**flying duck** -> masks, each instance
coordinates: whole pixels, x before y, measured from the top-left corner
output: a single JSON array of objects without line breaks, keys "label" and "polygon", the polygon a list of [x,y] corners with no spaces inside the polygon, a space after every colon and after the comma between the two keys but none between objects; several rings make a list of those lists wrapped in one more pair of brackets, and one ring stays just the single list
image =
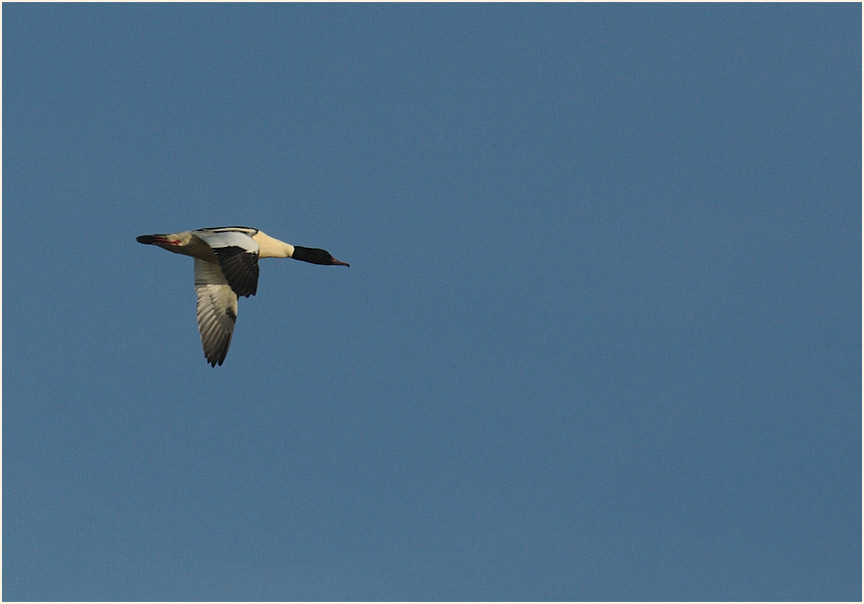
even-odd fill
[{"label": "flying duck", "polygon": [[140,235],[136,239],[139,243],[155,245],[171,252],[191,256],[194,260],[194,278],[197,297],[197,320],[205,357],[212,367],[222,364],[226,357],[236,320],[239,296],[256,295],[259,272],[258,258],[291,258],[316,264],[349,266],[349,264],[338,260],[325,250],[291,245],[271,237],[258,229],[235,226],[230,227],[208,228],[169,234]]}]

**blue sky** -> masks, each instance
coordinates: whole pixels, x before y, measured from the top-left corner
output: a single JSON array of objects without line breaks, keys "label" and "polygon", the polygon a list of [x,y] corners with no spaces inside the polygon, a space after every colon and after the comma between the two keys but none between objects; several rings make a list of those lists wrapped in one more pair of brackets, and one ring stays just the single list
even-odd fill
[{"label": "blue sky", "polygon": [[[3,10],[3,598],[7,600],[618,600],[860,600],[861,590],[861,10],[859,4],[681,5],[468,5],[5,4]],[[235,337],[223,367],[206,364],[197,334],[191,260],[135,243],[136,235],[238,224],[256,227],[290,243],[327,249],[352,267],[329,269],[288,260],[263,260],[257,297],[241,300]]]}]

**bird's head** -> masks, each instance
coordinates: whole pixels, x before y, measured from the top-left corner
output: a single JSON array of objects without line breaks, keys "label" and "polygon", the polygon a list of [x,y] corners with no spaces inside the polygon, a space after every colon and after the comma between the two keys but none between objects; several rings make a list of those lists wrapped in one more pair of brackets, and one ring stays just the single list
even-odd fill
[{"label": "bird's head", "polygon": [[331,265],[350,266],[348,263],[338,260],[325,250],[318,248],[308,248],[300,246],[294,246],[294,251],[292,257],[294,259],[321,265]]}]

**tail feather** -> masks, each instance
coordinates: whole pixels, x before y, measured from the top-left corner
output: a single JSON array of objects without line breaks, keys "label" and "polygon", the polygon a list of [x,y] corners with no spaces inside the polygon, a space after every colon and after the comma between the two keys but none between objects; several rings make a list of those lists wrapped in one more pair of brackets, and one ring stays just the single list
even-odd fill
[{"label": "tail feather", "polygon": [[153,235],[143,235],[136,237],[136,241],[143,244],[155,244],[158,240],[166,238],[164,234],[155,234]]}]

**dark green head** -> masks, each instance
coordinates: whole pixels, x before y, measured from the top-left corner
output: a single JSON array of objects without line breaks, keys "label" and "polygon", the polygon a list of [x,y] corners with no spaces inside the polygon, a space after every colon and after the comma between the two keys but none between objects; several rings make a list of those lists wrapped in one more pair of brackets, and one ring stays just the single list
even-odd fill
[{"label": "dark green head", "polygon": [[318,248],[308,248],[300,246],[294,246],[294,252],[291,258],[298,260],[321,265],[333,265],[350,266],[349,264],[336,259],[328,251]]}]

